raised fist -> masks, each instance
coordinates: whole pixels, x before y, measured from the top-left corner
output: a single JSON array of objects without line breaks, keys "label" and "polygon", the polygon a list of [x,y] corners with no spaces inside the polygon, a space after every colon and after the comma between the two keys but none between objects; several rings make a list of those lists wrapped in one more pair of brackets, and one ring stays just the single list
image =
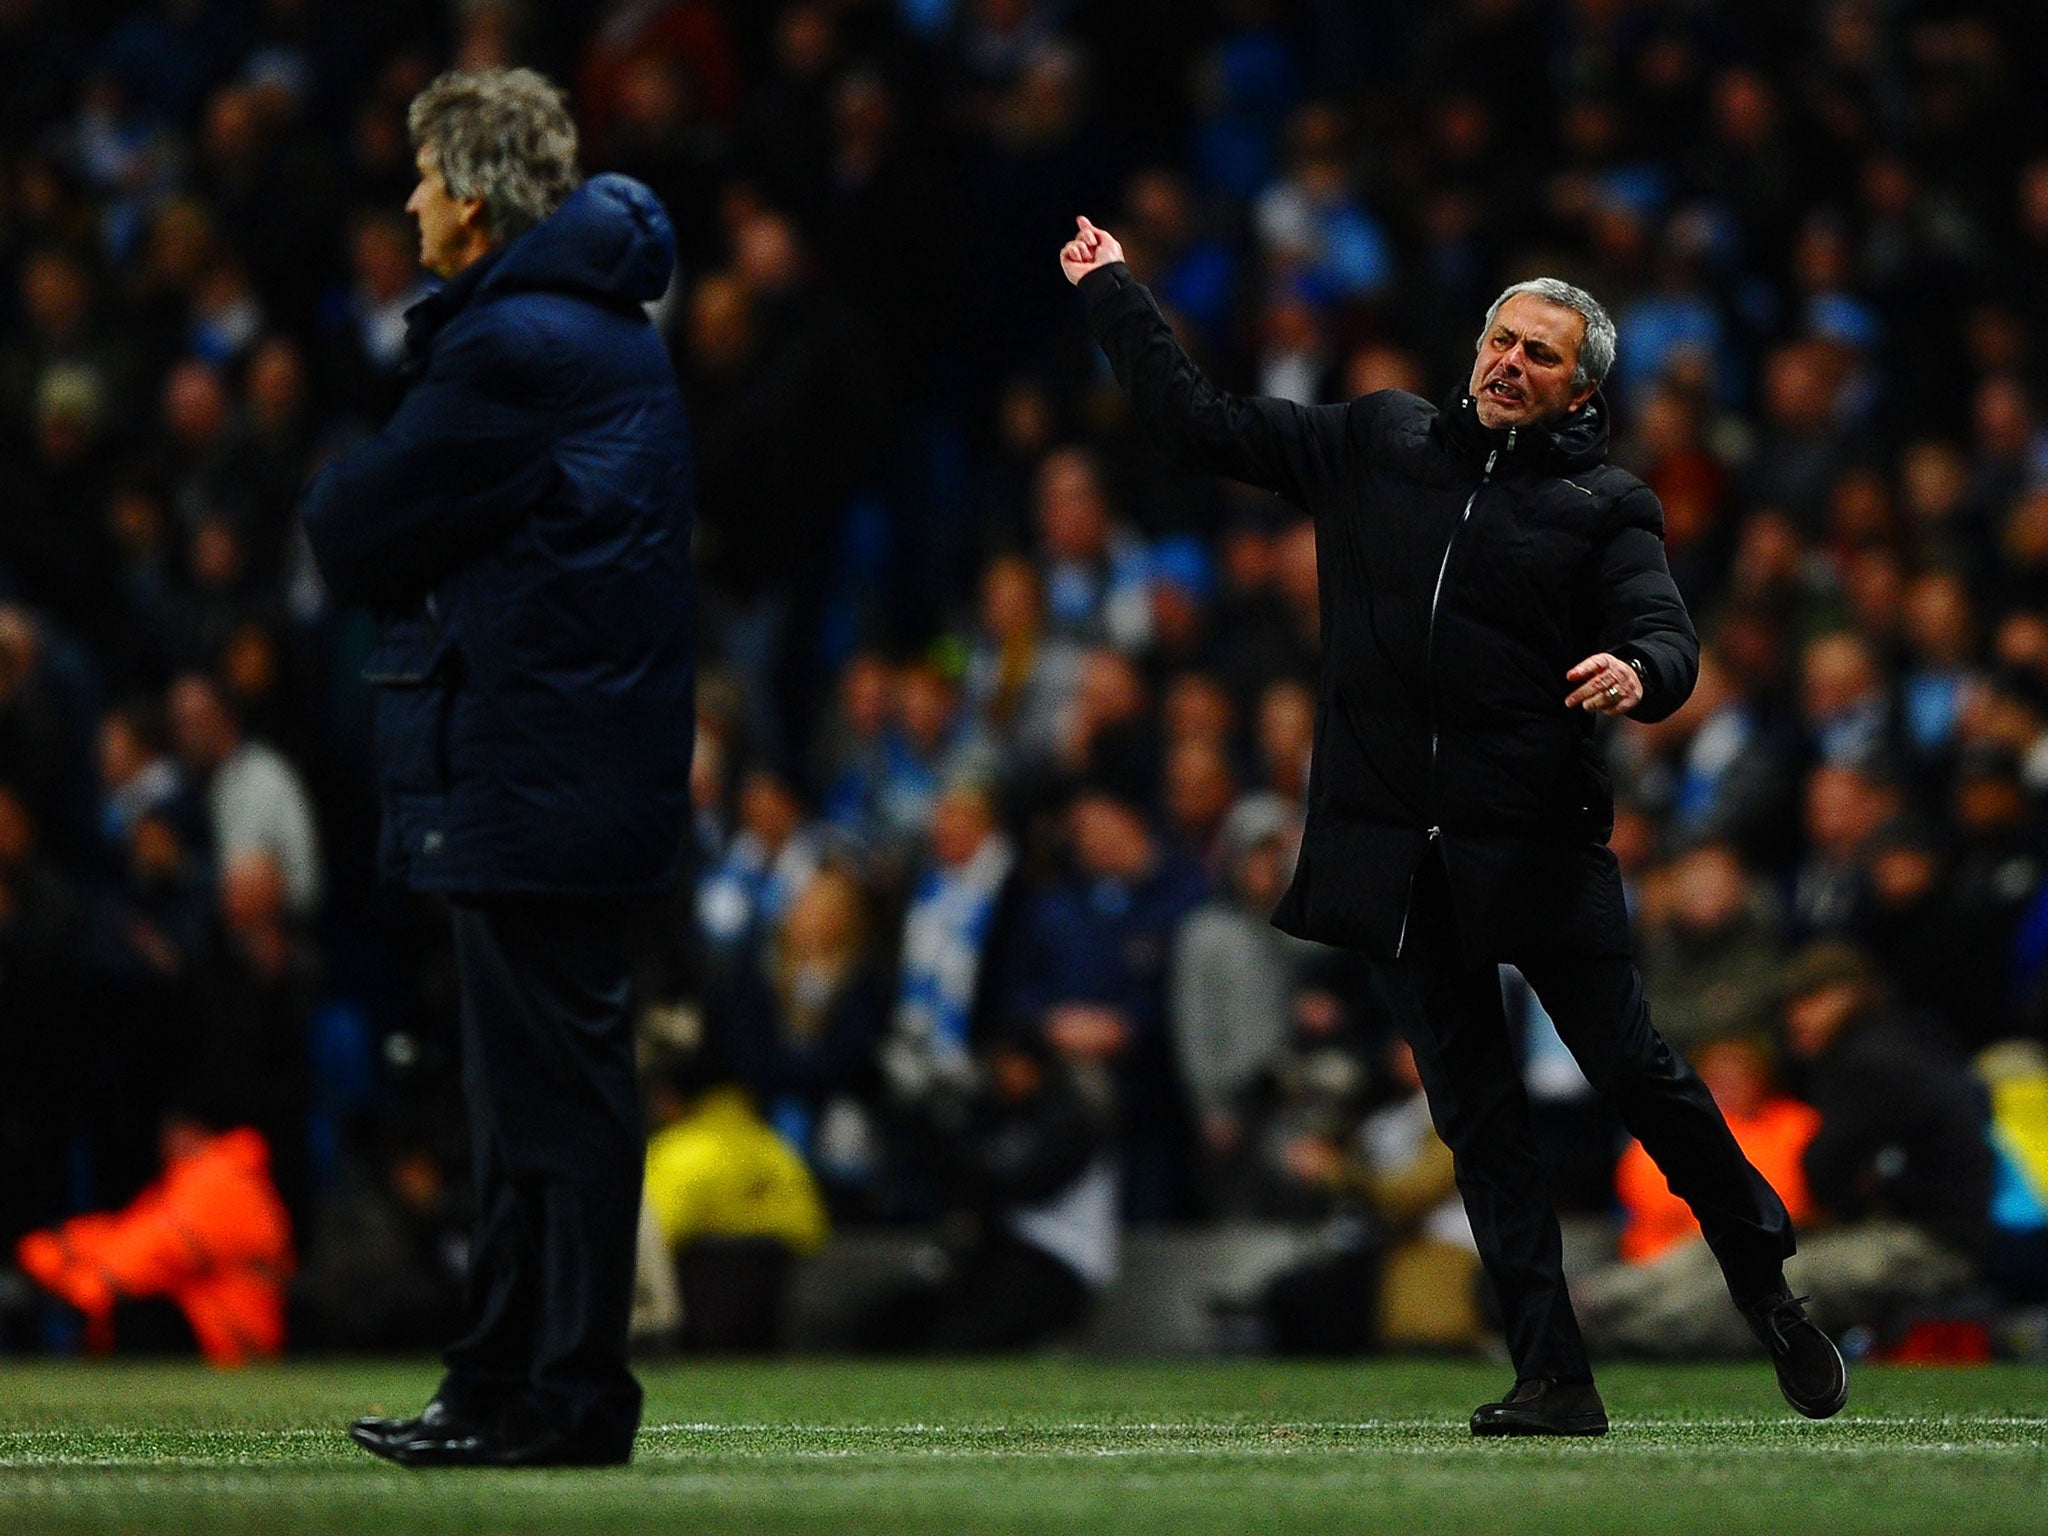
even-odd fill
[{"label": "raised fist", "polygon": [[1112,235],[1094,226],[1085,216],[1077,219],[1077,236],[1062,247],[1060,258],[1062,269],[1070,283],[1077,284],[1090,272],[1124,259],[1122,248]]}]

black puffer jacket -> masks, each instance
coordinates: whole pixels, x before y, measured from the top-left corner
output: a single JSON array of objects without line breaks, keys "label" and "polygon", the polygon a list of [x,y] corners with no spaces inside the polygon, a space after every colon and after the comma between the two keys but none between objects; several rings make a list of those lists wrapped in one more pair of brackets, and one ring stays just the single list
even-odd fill
[{"label": "black puffer jacket", "polygon": [[1697,676],[1698,643],[1663,557],[1661,505],[1637,478],[1605,464],[1608,416],[1600,396],[1551,429],[1513,433],[1482,428],[1464,390],[1443,410],[1407,393],[1385,392],[1328,407],[1232,396],[1209,385],[1184,355],[1148,294],[1120,262],[1083,280],[1091,322],[1146,431],[1178,460],[1272,490],[1314,515],[1321,578],[1324,654],[1307,834],[1295,881],[1274,920],[1292,934],[1390,956],[1401,952],[1414,874],[1432,847],[1443,857],[1468,955],[1509,960],[1540,946],[1618,952],[1628,947],[1626,916],[1606,839],[1613,809],[1592,715],[1565,708],[1570,666],[1603,649],[1639,666],[1647,691],[1633,718],[1659,720],[1683,704]]}]

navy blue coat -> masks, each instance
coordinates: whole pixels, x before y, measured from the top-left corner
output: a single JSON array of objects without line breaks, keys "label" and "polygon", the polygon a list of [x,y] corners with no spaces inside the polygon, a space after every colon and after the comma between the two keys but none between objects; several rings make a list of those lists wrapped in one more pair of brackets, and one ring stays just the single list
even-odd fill
[{"label": "navy blue coat", "polygon": [[380,853],[385,873],[422,891],[612,898],[656,892],[674,884],[685,816],[694,721],[690,465],[685,421],[669,357],[641,305],[664,292],[674,264],[674,234],[657,198],[634,180],[601,175],[575,191],[552,217],[470,267],[408,314],[413,381],[389,425],[316,478],[301,506],[317,563],[337,599],[375,607],[383,628],[365,675],[378,689],[377,741],[384,814]]}]

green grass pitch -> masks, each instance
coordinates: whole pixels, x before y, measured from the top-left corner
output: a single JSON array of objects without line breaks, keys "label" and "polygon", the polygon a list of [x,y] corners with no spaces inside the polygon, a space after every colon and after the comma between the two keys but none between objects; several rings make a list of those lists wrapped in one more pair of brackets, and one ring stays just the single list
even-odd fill
[{"label": "green grass pitch", "polygon": [[71,1532],[200,1533],[627,1532],[865,1533],[1102,1532],[1188,1536],[1209,1532],[1656,1533],[2048,1532],[2048,1371],[1861,1369],[1844,1416],[1812,1425],[1783,1409],[1765,1366],[1610,1366],[1601,1379],[1615,1429],[1599,1442],[1473,1442],[1464,1426],[1471,1407],[1507,1385],[1503,1369],[1463,1362],[1103,1364],[1041,1359],[1015,1363],[672,1363],[646,1368],[647,1410],[634,1466],[616,1471],[404,1472],[356,1451],[340,1427],[359,1411],[414,1409],[435,1379],[426,1363],[302,1364],[224,1375],[189,1366],[0,1366],[0,1532],[18,1536]]}]

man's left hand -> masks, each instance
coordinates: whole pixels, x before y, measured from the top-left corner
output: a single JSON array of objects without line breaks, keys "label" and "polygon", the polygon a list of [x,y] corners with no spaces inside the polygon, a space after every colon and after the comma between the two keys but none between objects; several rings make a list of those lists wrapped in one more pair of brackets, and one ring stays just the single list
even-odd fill
[{"label": "man's left hand", "polygon": [[1568,708],[1612,715],[1626,714],[1642,701],[1644,694],[1643,681],[1632,665],[1608,653],[1595,653],[1568,670],[1567,681],[1578,685],[1565,700]]}]

